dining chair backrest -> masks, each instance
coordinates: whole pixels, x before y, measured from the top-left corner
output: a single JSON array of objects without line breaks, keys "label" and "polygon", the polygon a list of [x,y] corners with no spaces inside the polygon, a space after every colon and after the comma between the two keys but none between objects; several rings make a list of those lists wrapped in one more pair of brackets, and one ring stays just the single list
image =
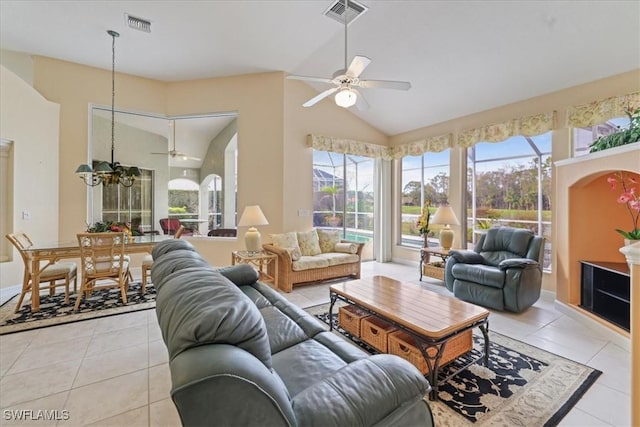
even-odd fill
[{"label": "dining chair backrest", "polygon": [[117,274],[121,275],[124,268],[124,248],[125,238],[123,232],[106,232],[102,233],[79,233],[77,237],[80,249],[82,270],[84,274],[96,278],[102,276],[107,277],[111,277]]},{"label": "dining chair backrest", "polygon": [[5,236],[16,248],[20,254],[24,262],[26,271],[31,272],[31,259],[30,255],[28,251],[34,244],[27,234],[23,232],[18,232],[16,233],[8,234]]},{"label": "dining chair backrest", "polygon": [[169,235],[169,234],[173,235],[180,228],[181,224],[180,220],[176,218],[160,218],[159,222],[164,233],[165,234]]}]

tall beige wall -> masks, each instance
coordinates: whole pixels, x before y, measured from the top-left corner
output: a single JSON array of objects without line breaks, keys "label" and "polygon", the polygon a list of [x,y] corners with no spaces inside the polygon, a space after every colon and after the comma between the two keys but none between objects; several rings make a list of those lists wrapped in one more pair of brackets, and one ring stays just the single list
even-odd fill
[{"label": "tall beige wall", "polygon": [[283,172],[283,231],[310,229],[313,225],[313,216],[299,216],[299,209],[313,210],[312,179],[312,160],[313,150],[306,145],[307,134],[317,134],[357,140],[383,145],[388,145],[388,137],[347,110],[336,106],[332,96],[309,108],[302,107],[303,103],[318,94],[310,86],[299,81],[285,80],[285,112],[283,157],[286,167]]},{"label": "tall beige wall", "polygon": [[[13,188],[9,189],[9,195],[12,199],[13,212],[0,212],[0,215],[12,215],[13,230],[25,232],[34,239],[41,242],[57,241],[59,236],[58,231],[59,203],[58,193],[59,151],[59,125],[60,105],[47,100],[13,72],[1,65],[0,70],[0,137],[12,141],[13,159]],[[23,263],[18,251],[13,251],[12,261],[0,263],[0,287],[4,288],[22,283]],[[23,219],[23,212],[29,212],[30,219]]]},{"label": "tall beige wall", "polygon": [[[557,111],[557,125],[552,136],[552,160],[559,160],[570,157],[571,151],[570,129],[566,126],[566,115],[568,107],[614,96],[621,95],[640,90],[640,69],[581,85],[467,116],[390,137],[390,145],[396,145],[416,141],[429,136],[434,136],[450,133],[455,134],[459,131],[475,127],[503,121],[512,118],[536,114],[549,111]],[[420,258],[418,252],[395,244],[393,248],[393,258],[398,259],[406,259],[416,261]],[[556,276],[554,271],[550,274],[546,274],[543,283],[545,289],[555,291]],[[464,182],[464,168],[452,169],[452,182]],[[466,196],[463,191],[450,199],[453,207],[459,210],[462,205],[462,198]],[[398,192],[401,184],[397,172],[394,176],[393,188]],[[399,203],[395,199],[394,214],[394,225],[400,210]],[[459,162],[459,153],[452,149],[452,165]],[[398,241],[398,229],[394,228],[394,242]],[[552,217],[552,221],[557,221],[555,211]],[[552,236],[552,241],[556,239],[555,232]],[[456,237],[459,237],[460,229],[458,228]],[[397,169],[401,162],[395,162]],[[553,254],[555,260],[555,248]]]},{"label": "tall beige wall", "polygon": [[[83,231],[86,227],[87,209],[87,187],[74,173],[79,164],[87,163],[88,159],[89,124],[90,104],[111,106],[111,72],[78,64],[37,56],[34,59],[34,88],[43,96],[49,100],[60,104],[59,200],[60,209],[59,221],[60,239],[65,240],[74,240],[77,232]],[[166,114],[166,83],[118,73],[116,77],[116,109],[121,109]]]}]

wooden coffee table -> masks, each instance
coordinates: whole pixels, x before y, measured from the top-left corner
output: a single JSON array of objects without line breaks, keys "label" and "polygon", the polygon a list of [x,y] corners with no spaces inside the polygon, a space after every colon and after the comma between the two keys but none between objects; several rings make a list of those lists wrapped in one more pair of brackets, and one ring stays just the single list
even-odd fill
[{"label": "wooden coffee table", "polygon": [[[428,378],[432,387],[430,396],[431,400],[437,399],[438,386],[471,364],[483,359],[486,367],[489,363],[488,311],[481,307],[444,295],[427,290],[416,284],[402,282],[383,276],[372,276],[374,277],[335,284],[330,287],[330,304],[329,315],[332,315],[334,305],[337,300],[345,301],[389,322],[413,336],[429,368]],[[456,336],[475,327],[480,329],[484,338],[484,351],[482,356],[471,361],[445,378],[438,380],[441,359],[447,343]],[[434,348],[437,350],[429,352],[428,348]]]}]

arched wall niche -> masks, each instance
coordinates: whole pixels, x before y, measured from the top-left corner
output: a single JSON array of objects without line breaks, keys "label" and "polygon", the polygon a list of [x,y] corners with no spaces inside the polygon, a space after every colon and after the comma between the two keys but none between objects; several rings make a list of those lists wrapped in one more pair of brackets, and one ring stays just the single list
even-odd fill
[{"label": "arched wall niche", "polygon": [[619,171],[623,171],[640,179],[640,143],[629,145],[556,162],[556,177],[554,213],[555,213],[554,230],[556,245],[555,263],[557,276],[557,291],[556,296],[559,301],[577,309],[580,302],[580,260],[619,262],[624,262],[625,258],[618,250],[624,245],[623,236],[615,232],[616,228],[630,230],[632,225],[630,216],[625,207],[617,202],[620,190],[612,191],[606,178]]}]

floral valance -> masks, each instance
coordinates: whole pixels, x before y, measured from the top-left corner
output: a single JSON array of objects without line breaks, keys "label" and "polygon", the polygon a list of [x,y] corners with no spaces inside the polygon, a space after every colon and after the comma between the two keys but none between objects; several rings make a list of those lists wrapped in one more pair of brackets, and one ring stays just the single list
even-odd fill
[{"label": "floral valance", "polygon": [[640,108],[640,91],[628,94],[604,99],[580,105],[569,107],[567,113],[567,127],[589,127],[594,125],[603,123],[613,118],[626,116],[625,110],[630,107]]},{"label": "floral valance", "polygon": [[452,147],[453,138],[452,134],[447,134],[438,136],[430,137],[417,141],[396,146],[391,149],[393,159],[400,159],[405,156],[419,156],[427,152],[440,152]]},{"label": "floral valance", "polygon": [[457,140],[458,147],[468,148],[479,142],[500,142],[517,135],[528,136],[533,136],[542,134],[551,130],[555,127],[555,121],[556,113],[555,111],[513,119],[500,123],[493,124],[471,129],[464,130],[458,133]]},{"label": "floral valance", "polygon": [[317,150],[328,151],[344,154],[349,154],[374,158],[381,158],[391,160],[392,156],[391,151],[388,147],[376,144],[360,141],[326,136],[309,134],[307,138],[307,145]]}]

